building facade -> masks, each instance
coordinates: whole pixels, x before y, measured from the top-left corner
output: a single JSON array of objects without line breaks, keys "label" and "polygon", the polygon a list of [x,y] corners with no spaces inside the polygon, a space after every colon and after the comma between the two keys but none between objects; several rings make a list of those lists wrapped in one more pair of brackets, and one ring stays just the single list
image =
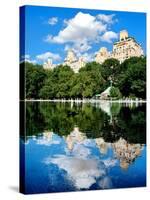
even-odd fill
[{"label": "building facade", "polygon": [[76,73],[78,73],[79,69],[85,66],[86,63],[85,62],[83,57],[77,58],[74,52],[72,52],[74,51],[70,49],[67,54],[67,56],[64,61],[63,65],[67,65],[70,66],[71,69]]},{"label": "building facade", "polygon": [[44,62],[43,67],[43,68],[47,70],[55,68],[54,67],[54,66],[51,59],[48,59],[47,62]]},{"label": "building facade", "polygon": [[124,30],[120,32],[120,37],[119,41],[118,41],[113,44],[113,48],[112,53],[108,52],[107,48],[103,47],[102,47],[96,55],[95,60],[97,62],[101,64],[107,59],[112,58],[118,59],[121,64],[124,60],[125,60],[132,57],[139,57],[144,55],[143,50],[140,44],[139,45],[133,37],[129,37],[128,32],[125,30]]},{"label": "building facade", "polygon": [[[132,57],[139,57],[144,55],[143,49],[142,48],[140,44],[138,44],[134,38],[129,36],[127,31],[125,30],[124,30],[120,32],[120,36],[119,41],[118,41],[113,44],[113,47],[112,52],[109,52],[106,47],[101,47],[95,57],[95,62],[102,64],[106,59],[108,59],[112,58],[116,59],[121,63],[125,60]],[[86,65],[85,59],[82,57],[77,58],[77,57],[72,49],[70,49],[69,51],[68,49],[67,55],[62,64],[63,65],[67,65],[76,73],[78,73],[80,69]],[[53,69],[56,65],[52,64],[52,60],[51,59],[47,59],[49,60],[43,64],[43,68],[46,69]]]}]

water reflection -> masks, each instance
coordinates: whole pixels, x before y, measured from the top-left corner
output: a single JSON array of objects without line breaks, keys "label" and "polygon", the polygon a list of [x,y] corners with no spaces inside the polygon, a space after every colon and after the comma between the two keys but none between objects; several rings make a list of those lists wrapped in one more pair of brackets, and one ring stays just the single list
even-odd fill
[{"label": "water reflection", "polygon": [[21,137],[21,142],[22,148],[25,144],[25,155],[26,161],[25,172],[25,189],[26,193],[57,192],[68,191],[102,189],[113,188],[134,187],[145,186],[146,182],[146,126],[145,105],[128,107],[126,105],[116,104],[103,105],[91,104],[75,104],[71,105],[68,103],[33,103],[29,102],[26,106],[27,121],[26,122],[26,137]]}]

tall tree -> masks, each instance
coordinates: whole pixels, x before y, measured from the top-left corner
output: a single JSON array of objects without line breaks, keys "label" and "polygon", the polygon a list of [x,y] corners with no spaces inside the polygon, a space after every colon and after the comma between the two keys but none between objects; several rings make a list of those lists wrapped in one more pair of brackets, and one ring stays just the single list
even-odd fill
[{"label": "tall tree", "polygon": [[43,66],[38,65],[34,65],[30,63],[26,63],[22,66],[25,66],[25,81],[26,97],[27,99],[30,98],[38,99],[39,98],[39,94],[40,90],[43,86],[46,76],[45,70],[41,67]]},{"label": "tall tree", "polygon": [[102,65],[102,75],[103,77],[106,81],[106,85],[107,87],[110,83],[110,81],[112,81],[114,86],[115,84],[116,86],[116,84],[118,77],[119,74],[121,69],[120,68],[120,64],[118,60],[113,58],[111,58],[106,60],[105,60],[103,64]]},{"label": "tall tree", "polygon": [[123,69],[119,77],[118,84],[119,87],[121,92],[124,96],[133,96],[141,98],[146,98],[146,58],[144,57],[139,57],[141,58],[135,57],[127,60],[123,63],[122,64],[122,69]]}]

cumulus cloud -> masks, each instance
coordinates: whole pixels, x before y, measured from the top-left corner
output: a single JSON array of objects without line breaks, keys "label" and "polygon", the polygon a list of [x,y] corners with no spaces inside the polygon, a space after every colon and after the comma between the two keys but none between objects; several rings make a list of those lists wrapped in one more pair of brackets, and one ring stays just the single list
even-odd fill
[{"label": "cumulus cloud", "polygon": [[81,44],[82,43],[78,44],[80,43],[76,44],[78,43],[71,45],[66,44],[68,45],[65,45],[65,51],[67,51],[71,49],[73,50],[77,57],[83,56],[81,55],[86,52],[90,49],[93,48],[88,44],[87,43]]},{"label": "cumulus cloud", "polygon": [[86,40],[85,42],[75,43],[72,48],[73,48],[73,49],[76,53],[80,52],[80,53],[88,51],[90,48],[91,50],[91,44],[90,46]]},{"label": "cumulus cloud", "polygon": [[113,38],[114,39],[117,39],[118,38],[118,34],[112,31],[108,31],[106,32],[101,36],[101,40],[105,42],[112,43]]},{"label": "cumulus cloud", "polygon": [[64,19],[64,23],[65,27],[64,27],[59,31],[57,35],[53,36],[54,35],[49,34],[45,39],[46,42],[51,43],[66,44],[65,46],[65,50],[72,49],[73,49],[76,54],[79,55],[82,53],[88,52],[92,47],[93,43],[97,43],[101,41],[107,42],[111,44],[112,40],[117,38],[117,34],[116,33],[112,31],[108,31],[108,26],[109,26],[115,22],[115,18],[114,20],[115,15],[114,14],[110,15],[100,14],[96,16],[91,15],[91,14],[80,12],[78,12],[73,18],[69,19]]},{"label": "cumulus cloud", "polygon": [[104,14],[101,14],[97,15],[97,18],[103,22],[110,24],[112,24],[117,21],[116,20],[115,18],[114,20],[115,14],[108,15]]},{"label": "cumulus cloud", "polygon": [[53,25],[57,24],[58,20],[58,18],[57,17],[53,17],[48,19],[48,23],[49,25]]},{"label": "cumulus cloud", "polygon": [[53,42],[59,43],[74,42],[81,42],[89,40],[92,41],[96,39],[98,37],[99,33],[104,32],[106,29],[106,25],[95,19],[97,18],[91,15],[80,12],[78,13],[77,13],[75,17],[69,20],[68,19],[67,25],[64,29],[59,32],[58,35],[53,37]]},{"label": "cumulus cloud", "polygon": [[45,53],[37,55],[36,58],[37,59],[43,61],[47,61],[47,59],[51,59],[55,61],[57,61],[61,60],[61,58],[59,54],[55,54],[51,52],[45,52]]},{"label": "cumulus cloud", "polygon": [[62,44],[67,43],[71,43],[74,44],[70,47],[77,53],[80,52],[84,52],[88,51],[91,47],[90,43],[99,39],[99,35],[105,32],[106,30],[106,24],[104,24],[100,21],[97,20],[96,17],[89,14],[85,14],[85,13],[80,12],[76,14],[74,18],[71,19],[66,21],[65,19],[65,23],[66,27],[59,32],[57,36],[48,35],[45,40],[47,42],[54,43],[58,43]]}]

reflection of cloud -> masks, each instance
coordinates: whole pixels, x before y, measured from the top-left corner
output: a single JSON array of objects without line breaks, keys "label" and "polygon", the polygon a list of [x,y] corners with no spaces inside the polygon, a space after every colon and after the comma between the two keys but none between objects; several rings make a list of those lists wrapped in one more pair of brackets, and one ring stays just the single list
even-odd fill
[{"label": "reflection of cloud", "polygon": [[94,140],[90,139],[85,139],[83,143],[85,146],[90,147],[95,147],[95,143]]},{"label": "reflection of cloud", "polygon": [[115,159],[108,159],[103,161],[106,167],[109,168],[107,167],[112,167],[116,166],[118,161]]},{"label": "reflection of cloud", "polygon": [[27,140],[23,143],[26,145],[30,144],[29,143],[29,140]]},{"label": "reflection of cloud", "polygon": [[59,167],[60,168],[64,170],[68,173],[68,177],[73,180],[73,181],[75,185],[78,189],[88,189],[91,185],[95,183],[97,178],[104,176],[106,172],[105,169],[104,164],[101,162],[95,159],[86,159],[78,158],[63,156],[57,156],[59,157],[47,159],[46,162],[47,164],[52,163],[58,165]]},{"label": "reflection of cloud", "polygon": [[43,138],[38,140],[37,139],[37,144],[40,145],[44,145],[49,146],[53,144],[60,144],[60,141],[58,140],[54,140],[50,141],[46,140]]},{"label": "reflection of cloud", "polygon": [[76,144],[74,147],[73,151],[72,152],[75,157],[83,158],[87,158],[90,154],[91,153],[90,149],[86,148],[85,146],[80,144]]},{"label": "reflection of cloud", "polygon": [[103,178],[99,181],[98,185],[99,183],[100,188],[105,189],[113,188],[112,187],[112,183],[111,179],[107,176]]}]

